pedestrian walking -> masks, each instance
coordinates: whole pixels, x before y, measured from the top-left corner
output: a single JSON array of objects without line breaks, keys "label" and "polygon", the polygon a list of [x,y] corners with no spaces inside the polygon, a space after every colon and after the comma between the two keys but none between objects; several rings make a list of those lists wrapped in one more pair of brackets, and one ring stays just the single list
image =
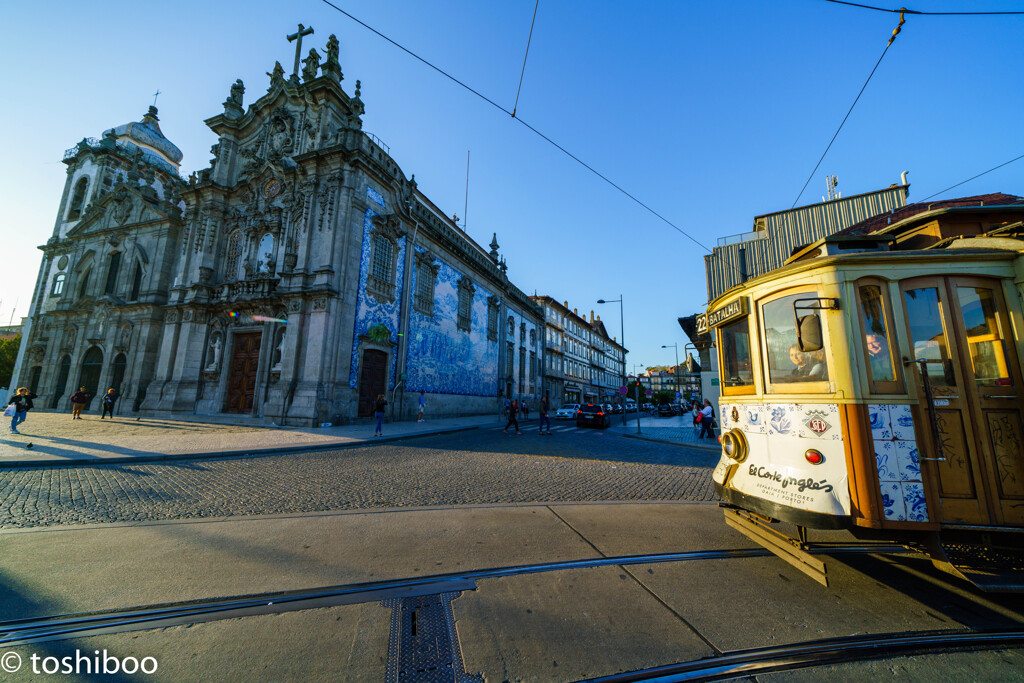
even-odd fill
[{"label": "pedestrian walking", "polygon": [[701,433],[698,438],[704,438],[706,434],[708,438],[715,439],[714,430],[714,410],[709,400],[705,399],[703,408],[700,414]]},{"label": "pedestrian walking", "polygon": [[376,400],[375,405],[376,427],[374,436],[382,436],[382,424],[385,413],[385,409],[388,403],[383,394],[379,394]]},{"label": "pedestrian walking", "polygon": [[111,420],[114,416],[114,408],[119,395],[114,388],[110,388],[107,393],[103,396],[102,403],[102,409],[101,420],[109,413]]},{"label": "pedestrian walking", "polygon": [[511,402],[509,398],[505,398],[503,408],[503,416],[507,418],[509,413]]},{"label": "pedestrian walking", "polygon": [[71,395],[72,409],[72,415],[73,419],[81,419],[80,414],[92,396],[91,394],[87,393],[85,385]]},{"label": "pedestrian walking", "polygon": [[423,391],[421,391],[419,396],[418,403],[418,422],[420,423],[424,422],[423,415],[424,417],[425,400],[425,396]]},{"label": "pedestrian walking", "polygon": [[11,432],[15,434],[19,434],[17,427],[26,420],[28,411],[34,407],[32,400],[38,396],[33,393],[26,387],[20,387],[14,395],[9,400],[8,407],[13,406],[13,410],[11,426]]},{"label": "pedestrian walking", "polygon": [[521,433],[517,419],[518,407],[518,400],[513,400],[509,403],[508,410],[508,421],[502,433],[507,433],[509,426],[514,426],[516,430],[516,434],[521,434]]},{"label": "pedestrian walking", "polygon": [[[549,410],[549,399],[547,394],[541,398],[539,409],[539,430],[540,434],[552,435],[548,414]],[[548,427],[545,433],[545,425]]]},{"label": "pedestrian walking", "polygon": [[528,402],[524,400],[521,405],[522,405],[522,411],[524,420],[527,420],[529,416],[529,406]]}]

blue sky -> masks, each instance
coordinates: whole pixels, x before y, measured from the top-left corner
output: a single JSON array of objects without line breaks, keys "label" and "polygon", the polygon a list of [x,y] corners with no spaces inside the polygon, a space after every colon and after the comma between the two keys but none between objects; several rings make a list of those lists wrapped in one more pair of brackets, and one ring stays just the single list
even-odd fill
[{"label": "blue sky", "polygon": [[[265,92],[276,59],[290,72],[295,48],[284,39],[301,22],[317,31],[303,43],[321,52],[330,33],[338,35],[347,91],[361,79],[365,129],[382,139],[403,171],[444,211],[464,216],[467,150],[471,150],[467,230],[482,245],[496,232],[513,281],[529,293],[549,294],[586,314],[593,308],[619,336],[619,307],[594,303],[623,295],[629,364],[671,364],[674,352],[660,345],[687,342],[675,318],[698,311],[705,302],[703,249],[502,113],[320,1],[272,2],[226,0],[215,3],[5,3],[0,9],[6,106],[0,108],[0,225],[5,241],[0,257],[0,321],[25,314],[41,257],[36,248],[51,235],[65,176],[62,154],[82,138],[142,117],[158,87],[161,129],[184,152],[183,175],[207,166],[215,138],[202,121],[218,113],[236,77],[245,80],[247,105]],[[540,0],[517,114],[710,248],[718,237],[751,230],[753,216],[789,208],[884,47],[899,17],[813,0],[722,0],[714,2],[559,2]],[[844,196],[887,187],[909,170],[913,202],[1024,153],[1019,112],[1024,111],[1020,43],[1024,17],[910,17],[799,203],[820,201],[827,174],[836,174]],[[343,0],[337,5],[510,110],[515,99],[535,2]],[[1024,195],[1024,159],[940,196],[950,197],[999,191]],[[914,10],[1021,9],[1020,2],[920,0]]]}]

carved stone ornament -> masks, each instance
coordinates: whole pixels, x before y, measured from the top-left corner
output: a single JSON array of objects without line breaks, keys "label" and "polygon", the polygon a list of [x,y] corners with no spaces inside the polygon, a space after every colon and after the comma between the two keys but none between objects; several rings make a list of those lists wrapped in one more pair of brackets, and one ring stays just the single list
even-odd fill
[{"label": "carved stone ornament", "polygon": [[194,316],[194,312],[192,309],[188,309],[183,312],[182,317],[182,322],[191,322]]},{"label": "carved stone ornament", "polygon": [[297,313],[301,311],[302,307],[302,299],[293,299],[288,302],[288,313]]},{"label": "carved stone ornament", "polygon": [[326,310],[328,302],[328,298],[325,296],[320,296],[313,299],[313,310],[321,311],[322,310]]},{"label": "carved stone ornament", "polygon": [[120,327],[116,345],[118,350],[123,351],[127,350],[129,346],[132,332],[132,326],[128,323],[124,323]]},{"label": "carved stone ornament", "polygon": [[170,310],[165,314],[164,321],[167,324],[173,324],[177,322],[178,318],[177,310]]}]

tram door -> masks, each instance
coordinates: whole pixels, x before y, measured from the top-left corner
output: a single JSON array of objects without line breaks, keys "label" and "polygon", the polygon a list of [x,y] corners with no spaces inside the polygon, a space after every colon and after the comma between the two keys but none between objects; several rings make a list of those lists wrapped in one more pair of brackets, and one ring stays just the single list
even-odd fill
[{"label": "tram door", "polygon": [[[938,484],[942,521],[975,524],[1024,524],[1024,432],[1021,407],[1022,378],[999,281],[978,278],[941,277],[906,280],[901,285],[911,347],[908,356],[923,360],[932,389],[941,452],[922,453],[922,457],[941,459],[922,461]],[[921,383],[920,371],[907,371]]]}]

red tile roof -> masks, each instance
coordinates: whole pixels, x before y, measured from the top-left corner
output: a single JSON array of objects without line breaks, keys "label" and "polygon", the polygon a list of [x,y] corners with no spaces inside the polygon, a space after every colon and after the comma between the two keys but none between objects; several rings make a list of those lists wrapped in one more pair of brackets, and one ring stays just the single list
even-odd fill
[{"label": "red tile roof", "polygon": [[996,206],[1016,204],[1024,204],[1024,197],[1000,193],[989,194],[944,200],[934,202],[910,204],[887,213],[877,215],[853,225],[837,233],[841,235],[864,235],[872,233],[921,213],[944,208],[980,206]]}]

